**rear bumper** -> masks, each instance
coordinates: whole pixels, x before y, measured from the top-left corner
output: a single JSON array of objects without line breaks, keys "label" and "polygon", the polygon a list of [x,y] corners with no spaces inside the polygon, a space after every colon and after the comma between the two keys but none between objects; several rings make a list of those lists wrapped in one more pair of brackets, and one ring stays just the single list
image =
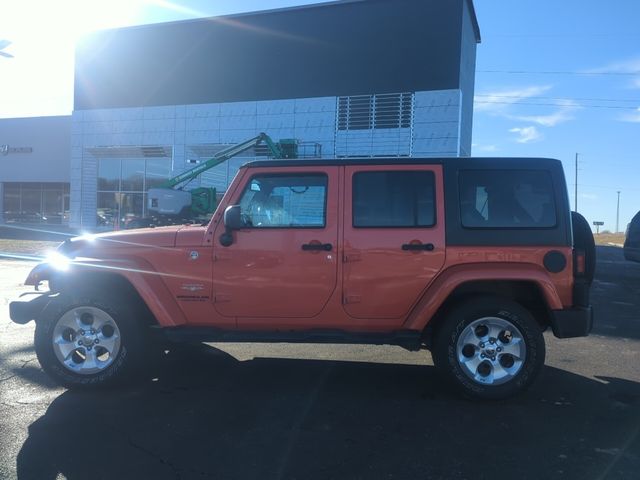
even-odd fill
[{"label": "rear bumper", "polygon": [[9,311],[11,320],[19,324],[25,324],[32,320],[36,319],[48,304],[51,299],[50,295],[43,294],[30,301],[18,301],[10,302],[9,307]]},{"label": "rear bumper", "polygon": [[593,311],[591,305],[584,307],[575,307],[570,309],[560,310],[552,310],[551,324],[554,335],[558,338],[569,338],[586,336],[591,332],[593,325]]}]

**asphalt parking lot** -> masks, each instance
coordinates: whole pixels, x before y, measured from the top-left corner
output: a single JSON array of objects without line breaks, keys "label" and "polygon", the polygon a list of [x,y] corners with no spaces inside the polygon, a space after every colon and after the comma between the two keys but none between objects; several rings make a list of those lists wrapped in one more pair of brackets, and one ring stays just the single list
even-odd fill
[{"label": "asphalt parking lot", "polygon": [[409,353],[394,347],[291,345],[207,345],[189,352],[171,353],[136,387],[99,393],[75,393],[56,387],[40,369],[32,348],[33,325],[21,326],[9,322],[7,303],[27,288],[20,286],[31,264],[0,259],[0,479],[40,479],[299,479],[469,479],[520,478],[622,479],[637,478],[640,467],[640,265],[624,261],[619,248],[599,247],[598,270],[592,293],[596,312],[596,325],[592,337],[560,341],[547,334],[547,365],[538,382],[524,396],[502,402],[474,402],[462,399],[436,376],[428,352]]}]

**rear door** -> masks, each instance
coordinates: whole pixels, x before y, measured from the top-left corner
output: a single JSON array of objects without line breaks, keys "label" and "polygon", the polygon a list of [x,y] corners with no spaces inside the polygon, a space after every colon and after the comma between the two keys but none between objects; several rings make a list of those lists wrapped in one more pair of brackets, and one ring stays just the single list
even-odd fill
[{"label": "rear door", "polygon": [[346,166],[345,183],[343,306],[348,315],[358,318],[402,318],[407,315],[422,293],[443,266],[445,259],[445,239],[442,179],[442,166],[436,165],[387,166]]}]

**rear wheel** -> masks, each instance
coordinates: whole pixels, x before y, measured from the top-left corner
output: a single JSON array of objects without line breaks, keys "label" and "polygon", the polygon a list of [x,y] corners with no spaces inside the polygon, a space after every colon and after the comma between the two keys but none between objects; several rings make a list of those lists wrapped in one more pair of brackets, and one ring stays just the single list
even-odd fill
[{"label": "rear wheel", "polygon": [[131,377],[142,365],[147,356],[149,342],[144,331],[144,324],[135,314],[135,308],[124,299],[115,299],[99,293],[87,293],[75,296],[61,294],[51,302],[36,322],[35,343],[36,354],[44,371],[58,383],[69,388],[92,388],[115,385]]},{"label": "rear wheel", "polygon": [[433,357],[436,367],[459,389],[468,395],[479,398],[494,399],[505,398],[519,393],[526,389],[535,379],[544,363],[545,347],[541,329],[529,312],[516,302],[504,299],[489,297],[478,297],[467,301],[463,304],[451,310],[442,326],[438,331],[434,340]]}]

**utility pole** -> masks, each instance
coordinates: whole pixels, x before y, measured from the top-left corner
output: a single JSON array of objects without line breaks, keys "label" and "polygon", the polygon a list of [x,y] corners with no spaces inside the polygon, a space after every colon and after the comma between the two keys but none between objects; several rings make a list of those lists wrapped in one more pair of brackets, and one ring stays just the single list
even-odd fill
[{"label": "utility pole", "polygon": [[575,175],[574,196],[574,209],[577,213],[578,209],[578,157],[579,153],[575,153]]},{"label": "utility pole", "polygon": [[615,233],[618,233],[619,231],[619,215],[620,199],[620,195],[621,191],[617,191],[617,204],[616,223],[616,228]]}]

